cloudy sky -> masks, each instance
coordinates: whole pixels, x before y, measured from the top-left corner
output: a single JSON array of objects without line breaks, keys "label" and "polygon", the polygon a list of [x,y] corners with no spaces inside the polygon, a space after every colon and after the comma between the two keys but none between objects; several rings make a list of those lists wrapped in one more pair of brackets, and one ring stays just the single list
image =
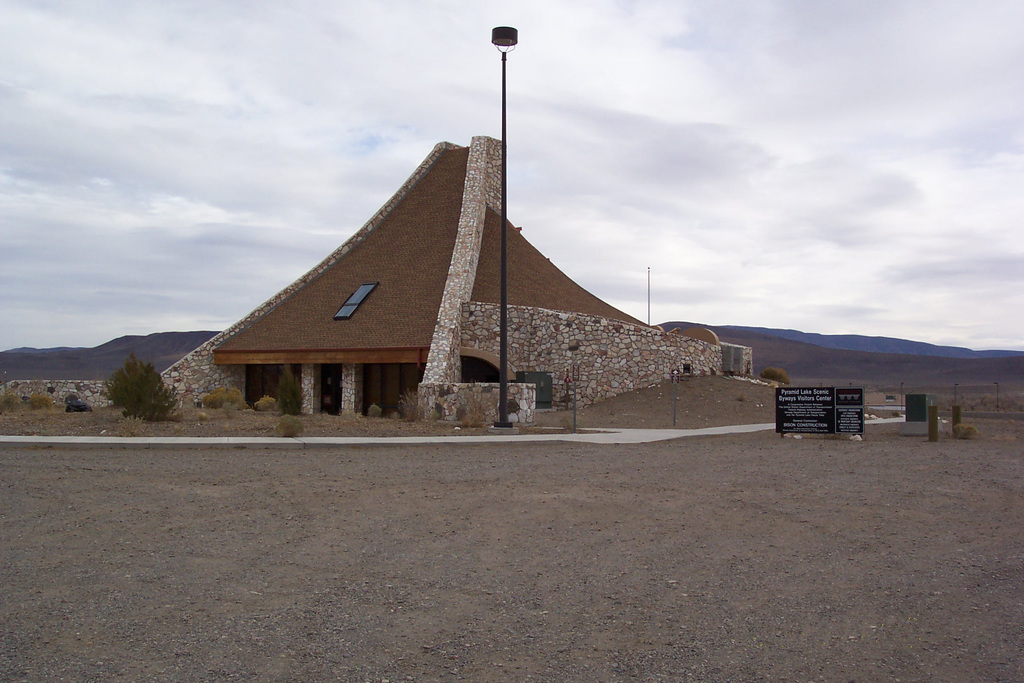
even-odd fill
[{"label": "cloudy sky", "polygon": [[682,320],[901,337],[974,348],[1024,349],[1024,6],[1019,0],[946,1],[546,0],[495,3],[465,0],[118,1],[0,0],[0,347],[94,346],[124,334],[225,328],[313,266],[360,227],[442,139],[466,145],[474,135],[500,136],[500,56],[489,40],[493,25],[517,26],[521,44],[509,57],[509,217],[538,248],[585,288],[646,321],[650,269],[652,322]]}]

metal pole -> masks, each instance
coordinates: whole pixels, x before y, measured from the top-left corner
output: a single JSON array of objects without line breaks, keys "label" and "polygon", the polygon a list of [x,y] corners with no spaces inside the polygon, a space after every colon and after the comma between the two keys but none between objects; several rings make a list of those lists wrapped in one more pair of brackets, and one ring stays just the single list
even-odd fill
[{"label": "metal pole", "polygon": [[498,409],[499,417],[497,427],[511,427],[508,417],[507,402],[508,381],[507,368],[508,353],[507,348],[507,196],[506,81],[507,52],[502,51],[502,192],[501,241],[500,278],[500,331],[499,404]]},{"label": "metal pole", "polygon": [[678,382],[673,380],[673,420],[672,422],[673,426],[676,426],[677,416],[677,392]]},{"label": "metal pole", "polygon": [[578,379],[576,376],[576,367],[574,363],[573,370],[573,433],[577,433],[577,389]]},{"label": "metal pole", "polygon": [[994,383],[996,387],[996,410],[998,413],[999,409],[999,382],[994,382]]}]

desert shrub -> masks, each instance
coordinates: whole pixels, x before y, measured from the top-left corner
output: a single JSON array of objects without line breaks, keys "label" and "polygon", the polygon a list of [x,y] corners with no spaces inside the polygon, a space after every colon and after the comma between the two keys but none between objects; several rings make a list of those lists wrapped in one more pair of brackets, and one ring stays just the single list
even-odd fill
[{"label": "desert shrub", "polygon": [[277,410],[277,402],[275,398],[265,395],[258,400],[254,405],[255,410],[258,412],[271,412]]},{"label": "desert shrub", "polygon": [[119,437],[129,438],[130,437],[138,437],[144,434],[145,428],[145,420],[136,416],[125,416],[118,424],[117,433]]},{"label": "desert shrub", "polygon": [[197,422],[202,423],[206,423],[209,419],[209,415],[205,412],[200,411],[196,416]]},{"label": "desert shrub", "polygon": [[407,391],[401,397],[399,403],[399,412],[402,419],[408,422],[415,422],[422,419],[422,411],[419,404],[417,391]]},{"label": "desert shrub", "polygon": [[280,379],[278,390],[277,403],[282,414],[295,416],[301,414],[302,402],[301,386],[299,381],[291,372],[290,368],[286,367]]},{"label": "desert shrub", "polygon": [[0,395],[0,413],[11,412],[18,410],[21,406],[22,402],[18,394],[9,390]]},{"label": "desert shrub", "polygon": [[224,401],[224,406],[225,408],[230,406],[236,409],[243,410],[248,408],[248,406],[241,391],[236,388],[230,388],[225,392]]},{"label": "desert shrub", "polygon": [[430,422],[437,422],[441,416],[438,410],[436,408],[431,410],[427,417]]},{"label": "desert shrub", "polygon": [[771,381],[775,381],[781,384],[790,384],[790,379],[787,371],[781,368],[767,367],[761,371],[760,376],[763,379]]},{"label": "desert shrub", "polygon": [[286,414],[281,417],[277,427],[278,432],[282,437],[293,438],[299,436],[303,430],[303,424],[300,418],[295,415]]},{"label": "desert shrub", "polygon": [[116,370],[106,382],[106,393],[111,402],[122,409],[124,417],[136,417],[148,421],[157,421],[166,420],[176,406],[177,402],[174,391],[165,384],[151,362],[141,362],[130,352],[123,367]]},{"label": "desert shrub", "polygon": [[380,418],[382,415],[382,410],[380,406],[376,404],[371,404],[367,410],[367,416],[373,418]]},{"label": "desert shrub", "polygon": [[212,409],[243,409],[247,407],[241,391],[235,387],[230,389],[223,387],[219,387],[202,397],[201,403],[203,408]]},{"label": "desert shrub", "polygon": [[218,387],[201,398],[202,407],[209,409],[220,409],[224,404],[227,391],[224,387]]},{"label": "desert shrub", "polygon": [[47,410],[52,409],[54,405],[52,397],[48,394],[42,393],[36,393],[31,396],[29,402],[30,408],[33,410]]},{"label": "desert shrub", "polygon": [[458,416],[460,423],[463,427],[480,427],[484,425],[486,418],[483,402],[478,394],[470,394],[463,399],[458,411]]},{"label": "desert shrub", "polygon": [[974,439],[978,437],[979,433],[977,429],[973,426],[965,423],[959,423],[955,425],[954,424],[952,432],[954,438],[959,439]]}]

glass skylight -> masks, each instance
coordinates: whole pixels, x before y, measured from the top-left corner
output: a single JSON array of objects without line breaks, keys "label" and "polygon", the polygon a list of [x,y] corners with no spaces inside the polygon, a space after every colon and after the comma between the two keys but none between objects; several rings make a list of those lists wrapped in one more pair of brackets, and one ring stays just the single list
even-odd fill
[{"label": "glass skylight", "polygon": [[334,320],[347,320],[351,317],[366,298],[376,287],[379,283],[378,282],[362,283],[357,289],[345,302],[334,316]]}]

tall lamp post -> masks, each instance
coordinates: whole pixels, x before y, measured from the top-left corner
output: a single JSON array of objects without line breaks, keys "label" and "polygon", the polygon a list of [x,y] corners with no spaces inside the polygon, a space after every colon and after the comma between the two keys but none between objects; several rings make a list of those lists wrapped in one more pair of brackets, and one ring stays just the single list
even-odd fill
[{"label": "tall lamp post", "polygon": [[996,403],[995,407],[997,412],[999,411],[999,382],[994,382],[996,389]]},{"label": "tall lamp post", "polygon": [[507,363],[508,359],[507,320],[507,152],[506,125],[506,72],[507,54],[515,48],[518,42],[518,30],[511,27],[494,27],[492,31],[492,42],[501,53],[502,67],[502,125],[501,144],[502,154],[501,225],[500,290],[500,314],[499,393],[498,420],[494,426],[500,429],[511,429],[512,425],[508,418],[508,386]]}]

